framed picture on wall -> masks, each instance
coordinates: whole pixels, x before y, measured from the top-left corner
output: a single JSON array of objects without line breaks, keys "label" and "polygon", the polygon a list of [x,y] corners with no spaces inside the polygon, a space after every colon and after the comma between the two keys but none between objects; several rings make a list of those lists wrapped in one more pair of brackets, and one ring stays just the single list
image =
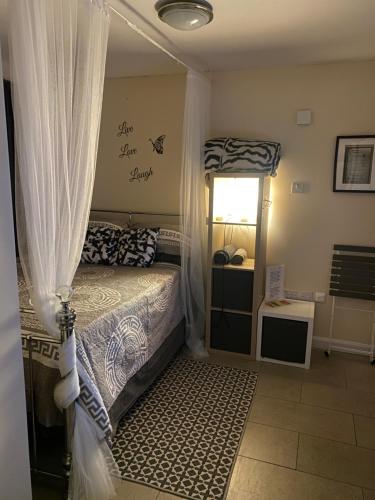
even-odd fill
[{"label": "framed picture on wall", "polygon": [[333,192],[357,192],[366,193],[375,192],[375,136],[366,135],[364,136],[338,136],[336,143],[335,163],[334,168]]}]

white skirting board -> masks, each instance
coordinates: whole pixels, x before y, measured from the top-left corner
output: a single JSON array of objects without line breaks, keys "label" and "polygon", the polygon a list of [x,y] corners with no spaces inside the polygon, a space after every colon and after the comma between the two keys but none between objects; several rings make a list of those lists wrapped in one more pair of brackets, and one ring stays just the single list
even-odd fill
[{"label": "white skirting board", "polygon": [[[336,339],[332,339],[332,350],[337,351],[368,356],[370,351],[370,345],[362,343],[351,341]],[[312,347],[318,349],[327,349],[329,344],[329,337],[321,337],[313,336],[312,343]]]}]

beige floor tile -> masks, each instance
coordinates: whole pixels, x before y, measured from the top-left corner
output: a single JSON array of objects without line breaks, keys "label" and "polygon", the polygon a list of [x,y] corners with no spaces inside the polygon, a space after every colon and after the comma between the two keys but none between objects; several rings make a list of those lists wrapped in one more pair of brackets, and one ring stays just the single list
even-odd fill
[{"label": "beige floor tile", "polygon": [[122,483],[118,490],[117,495],[114,500],[156,500],[159,494],[159,491],[139,484],[128,481],[122,481]]},{"label": "beige floor tile", "polygon": [[325,357],[325,351],[321,349],[312,349],[311,358],[311,362],[315,365],[320,365],[325,366],[329,365],[332,366],[336,366],[345,368],[348,363],[366,364],[366,357],[359,355],[341,352],[337,351],[333,351],[330,357]]},{"label": "beige floor tile", "polygon": [[367,363],[352,362],[348,362],[345,366],[347,381],[348,388],[350,389],[367,392],[375,393],[375,366],[370,364],[367,357]]},{"label": "beige floor tile", "polygon": [[343,360],[337,361],[333,361],[324,357],[323,351],[319,351],[312,358],[310,369],[305,371],[305,369],[272,363],[263,362],[261,366],[260,371],[271,375],[294,379],[301,382],[305,381],[312,382],[339,387],[346,388],[346,384],[345,365]]},{"label": "beige floor tile", "polygon": [[305,370],[302,368],[268,362],[261,362],[260,372],[262,373],[271,375],[279,377],[287,378],[302,382],[303,380]]},{"label": "beige floor tile", "polygon": [[[362,500],[362,493],[361,489],[357,487],[310,475],[305,473],[250,459],[243,457],[239,457],[235,467],[229,491],[228,500],[276,500]],[[241,496],[236,497],[235,492],[239,492]]]},{"label": "beige floor tile", "polygon": [[363,490],[364,500],[375,500],[375,490],[371,490],[365,489]]},{"label": "beige floor tile", "polygon": [[375,449],[375,418],[369,418],[355,415],[354,418],[355,429],[357,441],[357,446],[368,448]]},{"label": "beige floor tile", "polygon": [[228,494],[226,498],[226,500],[250,500],[249,493],[245,491],[241,491],[234,489],[229,489]]},{"label": "beige floor tile", "polygon": [[349,390],[320,384],[310,383],[304,383],[302,387],[302,397],[301,402],[308,404],[344,411],[361,415],[375,417],[375,394],[368,393],[360,391]]},{"label": "beige floor tile", "polygon": [[181,497],[176,496],[168,493],[162,492],[160,492],[157,498],[157,500],[181,500]]},{"label": "beige floor tile", "polygon": [[323,364],[318,366],[312,365],[310,369],[305,371],[303,381],[342,388],[346,388],[346,376],[344,368],[340,366],[336,365],[332,365],[326,366]]},{"label": "beige floor tile", "polygon": [[246,457],[260,460],[274,464],[292,468],[296,468],[296,463],[298,443],[298,433],[291,431],[249,422],[246,428],[239,452],[239,454]]},{"label": "beige floor tile", "polygon": [[316,369],[306,370],[306,373],[304,375],[303,381],[313,383],[330,386],[336,387],[344,389],[347,387],[346,383],[346,379],[344,370],[333,368],[327,369]]},{"label": "beige floor tile", "polygon": [[297,469],[308,473],[315,474],[339,481],[341,481],[367,488],[375,489],[375,451],[362,448],[346,444],[305,435],[300,435],[297,465]]},{"label": "beige floor tile", "polygon": [[346,381],[345,364],[354,360],[356,361],[356,358],[351,355],[349,359],[347,354],[343,353],[334,353],[328,358],[324,355],[324,351],[320,350],[312,350],[311,365],[309,370],[305,370],[304,375],[304,381],[314,383],[344,388],[346,388]]},{"label": "beige floor tile", "polygon": [[249,420],[253,422],[294,431],[313,435],[352,444],[355,444],[354,426],[351,414],[340,412],[333,410],[287,401],[280,400],[259,395],[256,395],[252,405]]},{"label": "beige floor tile", "polygon": [[256,393],[261,395],[299,402],[301,397],[301,388],[302,384],[297,380],[267,373],[261,372],[259,375],[256,388]]}]

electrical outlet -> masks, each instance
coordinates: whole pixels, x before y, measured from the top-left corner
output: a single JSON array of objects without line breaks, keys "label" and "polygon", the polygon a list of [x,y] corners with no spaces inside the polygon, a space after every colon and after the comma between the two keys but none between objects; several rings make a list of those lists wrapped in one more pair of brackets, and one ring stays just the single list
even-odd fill
[{"label": "electrical outlet", "polygon": [[292,300],[300,300],[313,302],[314,300],[314,292],[306,291],[285,290],[285,296],[288,300],[288,298]]},{"label": "electrical outlet", "polygon": [[326,293],[324,292],[301,291],[289,290],[285,290],[285,296],[287,299],[296,300],[300,300],[320,303],[324,303],[326,299]]}]

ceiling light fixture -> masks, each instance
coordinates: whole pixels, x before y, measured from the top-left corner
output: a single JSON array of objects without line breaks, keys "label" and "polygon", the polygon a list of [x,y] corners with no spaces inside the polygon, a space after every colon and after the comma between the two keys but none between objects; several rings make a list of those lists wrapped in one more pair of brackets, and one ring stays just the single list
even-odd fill
[{"label": "ceiling light fixture", "polygon": [[160,0],[155,4],[155,8],[161,21],[178,30],[189,31],[195,30],[211,22],[213,18],[213,8],[206,0],[184,1]]}]

